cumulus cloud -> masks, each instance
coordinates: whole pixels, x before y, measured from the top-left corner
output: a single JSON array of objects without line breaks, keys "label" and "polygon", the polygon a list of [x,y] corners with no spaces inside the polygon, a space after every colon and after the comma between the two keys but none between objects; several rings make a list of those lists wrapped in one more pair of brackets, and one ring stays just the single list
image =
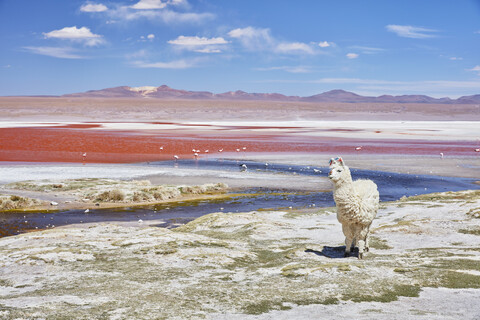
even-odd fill
[{"label": "cumulus cloud", "polygon": [[407,25],[387,25],[386,28],[387,30],[396,34],[401,37],[414,38],[420,39],[423,38],[431,38],[436,36],[437,35],[431,33],[437,32],[437,30],[420,27],[418,27]]},{"label": "cumulus cloud", "polygon": [[269,47],[273,46],[274,41],[270,33],[270,29],[266,28],[255,28],[250,26],[245,28],[239,28],[232,30],[228,33],[228,36],[239,40],[243,46],[249,50],[263,50]]},{"label": "cumulus cloud", "polygon": [[186,46],[198,46],[211,45],[225,44],[229,43],[224,38],[220,37],[214,38],[210,38],[194,36],[179,36],[177,39],[168,41],[168,43],[177,45]]},{"label": "cumulus cloud", "polygon": [[131,6],[132,8],[141,10],[150,9],[162,9],[166,7],[167,6],[167,2],[166,1],[164,2],[161,0],[140,0],[139,2]]},{"label": "cumulus cloud", "polygon": [[280,43],[275,47],[275,51],[280,53],[295,54],[301,53],[308,54],[313,54],[314,52],[312,48],[307,44],[298,42],[292,42],[290,43]]},{"label": "cumulus cloud", "polygon": [[347,53],[346,56],[348,59],[354,59],[358,58],[359,55],[356,53]]},{"label": "cumulus cloud", "polygon": [[319,43],[318,42],[318,46],[323,48],[330,47],[332,44],[326,41],[324,41]]},{"label": "cumulus cloud", "polygon": [[215,15],[211,13],[180,12],[171,10],[166,7],[160,10],[158,9],[135,9],[130,6],[119,6],[113,10],[109,10],[109,16],[114,20],[130,21],[144,19],[155,21],[160,21],[168,24],[191,23],[200,23],[204,21],[213,19]]},{"label": "cumulus cloud", "polygon": [[90,3],[86,3],[80,7],[80,11],[85,12],[103,12],[108,10],[108,9],[105,5],[101,4]]},{"label": "cumulus cloud", "polygon": [[195,65],[193,61],[179,60],[173,60],[175,61],[163,62],[155,62],[151,63],[149,62],[137,61],[133,63],[133,65],[139,68],[149,68],[170,69],[185,69],[193,67]]},{"label": "cumulus cloud", "polygon": [[216,53],[221,52],[220,46],[230,43],[221,37],[211,38],[193,36],[180,36],[173,40],[169,40],[168,43],[174,45],[178,48],[189,50],[202,53]]},{"label": "cumulus cloud", "polygon": [[78,28],[75,26],[71,27],[66,27],[62,29],[52,31],[47,33],[43,33],[45,38],[53,38],[65,40],[69,40],[73,41],[80,42],[88,46],[94,46],[103,43],[104,41],[102,36],[92,33],[89,28],[85,27]]},{"label": "cumulus cloud", "polygon": [[69,59],[81,59],[85,57],[83,57],[74,53],[74,49],[69,47],[55,47],[42,46],[38,47],[22,47],[26,50],[32,53],[42,55],[58,58]]},{"label": "cumulus cloud", "polygon": [[150,10],[163,9],[167,7],[168,6],[179,6],[188,7],[188,3],[187,0],[140,0],[140,1],[130,7],[134,9],[141,10]]},{"label": "cumulus cloud", "polygon": [[244,28],[239,28],[232,30],[228,33],[229,37],[236,39],[241,43],[244,48],[251,51],[269,51],[284,54],[314,54],[315,52],[313,48],[308,44],[300,42],[280,42],[271,35],[270,29],[266,28],[257,28],[249,26]]},{"label": "cumulus cloud", "polygon": [[477,65],[471,69],[468,69],[468,71],[477,72],[480,76],[480,65]]},{"label": "cumulus cloud", "polygon": [[278,70],[287,72],[292,73],[307,73],[311,72],[311,68],[304,66],[280,66],[276,67],[258,68],[255,70],[262,71],[274,71]]},{"label": "cumulus cloud", "polygon": [[156,37],[155,36],[154,34],[151,34],[147,35],[147,38],[151,40],[152,40]]}]

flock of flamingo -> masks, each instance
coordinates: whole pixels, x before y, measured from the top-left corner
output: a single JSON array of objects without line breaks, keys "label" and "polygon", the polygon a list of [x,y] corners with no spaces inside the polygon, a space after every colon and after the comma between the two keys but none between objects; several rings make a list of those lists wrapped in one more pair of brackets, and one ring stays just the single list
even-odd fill
[{"label": "flock of flamingo", "polygon": [[[201,152],[201,150],[193,148],[192,150],[193,154],[194,159],[198,159],[199,155]],[[236,148],[236,152],[245,151],[246,151],[247,147],[243,147],[240,149],[241,148]],[[83,152],[82,154],[83,162],[85,162],[87,157],[87,152]],[[363,147],[364,146],[357,146],[353,148],[357,151],[361,151]],[[177,155],[174,155],[173,157],[175,161],[179,160],[181,158]],[[475,147],[474,152],[480,153],[480,148],[476,148]],[[220,154],[221,153],[225,150],[222,148],[217,150]],[[163,151],[164,150],[164,146],[160,146],[158,150]],[[440,152],[440,156],[443,160],[444,156],[444,153]],[[204,149],[204,153],[207,154],[210,152],[207,148],[205,151]]]}]

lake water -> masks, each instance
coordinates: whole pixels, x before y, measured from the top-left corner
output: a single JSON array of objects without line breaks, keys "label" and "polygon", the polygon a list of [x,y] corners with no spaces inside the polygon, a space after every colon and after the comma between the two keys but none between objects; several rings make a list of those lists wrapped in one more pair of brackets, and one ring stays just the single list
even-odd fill
[{"label": "lake water", "polygon": [[[187,222],[203,215],[215,212],[243,212],[264,209],[279,209],[323,207],[334,206],[332,192],[293,192],[288,190],[288,186],[280,186],[276,189],[254,188],[241,191],[242,195],[220,200],[182,201],[172,203],[131,208],[90,210],[89,214],[81,210],[75,210],[51,212],[7,213],[0,213],[0,236],[12,235],[35,229],[42,229],[71,224],[99,222],[106,221],[136,221],[141,220],[148,224],[148,220],[163,220],[161,227],[170,227]],[[378,186],[381,201],[390,201],[397,200],[403,196],[409,196],[436,192],[455,191],[470,189],[480,189],[480,185],[474,184],[472,179],[421,175],[412,175],[378,171],[351,169],[353,179],[372,179]],[[269,173],[281,175],[313,176],[326,177],[329,171],[328,167],[312,167],[280,164],[243,161],[210,159],[208,160],[186,160],[175,162],[159,162],[149,163],[150,167],[166,168],[174,166],[181,168],[195,168],[225,173],[242,171],[241,165],[245,164],[249,173]]]}]

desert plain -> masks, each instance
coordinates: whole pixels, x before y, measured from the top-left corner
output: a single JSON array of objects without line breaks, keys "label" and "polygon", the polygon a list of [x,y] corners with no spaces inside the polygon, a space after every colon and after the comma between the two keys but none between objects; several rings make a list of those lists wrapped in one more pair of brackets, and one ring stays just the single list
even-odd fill
[{"label": "desert plain", "polygon": [[[425,194],[382,203],[372,227],[372,249],[363,261],[353,257],[343,258],[343,235],[333,207],[303,206],[233,212],[215,211],[173,228],[158,227],[162,220],[105,221],[53,227],[0,238],[0,318],[11,319],[301,319],[324,318],[347,319],[480,319],[480,232],[480,151],[480,106],[475,104],[310,103],[306,102],[175,100],[53,97],[0,97],[0,191],[6,199],[39,199],[34,202],[24,201],[25,206],[6,210],[2,215],[25,210],[26,215],[43,214],[47,211],[123,207],[169,202],[210,201],[249,189],[280,189],[286,193],[331,192],[333,187],[325,173],[330,157],[342,156],[350,168],[413,175],[467,178],[472,180],[471,190]],[[324,172],[318,175],[280,174],[252,170],[229,172],[182,166],[182,161],[200,161],[208,159],[299,166]],[[112,185],[123,193],[122,199],[109,194]],[[167,197],[158,193],[162,187],[175,196]],[[172,163],[171,167],[154,166],[159,161]],[[219,188],[200,187],[207,184],[223,186]],[[90,190],[78,181],[88,181]]]}]

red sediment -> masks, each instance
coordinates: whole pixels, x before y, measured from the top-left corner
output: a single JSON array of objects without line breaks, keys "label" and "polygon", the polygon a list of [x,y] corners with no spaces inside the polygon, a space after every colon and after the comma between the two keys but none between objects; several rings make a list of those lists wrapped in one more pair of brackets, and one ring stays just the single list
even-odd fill
[{"label": "red sediment", "polygon": [[[173,160],[173,155],[178,155],[180,159],[193,159],[193,149],[200,150],[200,156],[205,156],[205,151],[209,150],[208,154],[218,156],[219,148],[226,152],[240,154],[244,152],[291,152],[324,153],[334,155],[358,152],[369,154],[409,154],[438,156],[441,151],[446,155],[474,155],[471,141],[444,141],[388,139],[373,139],[369,140],[323,137],[302,136],[285,133],[259,134],[255,132],[234,132],[222,131],[222,135],[217,130],[191,131],[187,129],[165,130],[134,130],[124,131],[102,130],[87,130],[100,125],[89,124],[85,126],[72,125],[57,127],[0,128],[0,161],[55,162],[76,162],[121,163],[163,160]],[[362,151],[355,151],[355,146],[362,146]]]}]

